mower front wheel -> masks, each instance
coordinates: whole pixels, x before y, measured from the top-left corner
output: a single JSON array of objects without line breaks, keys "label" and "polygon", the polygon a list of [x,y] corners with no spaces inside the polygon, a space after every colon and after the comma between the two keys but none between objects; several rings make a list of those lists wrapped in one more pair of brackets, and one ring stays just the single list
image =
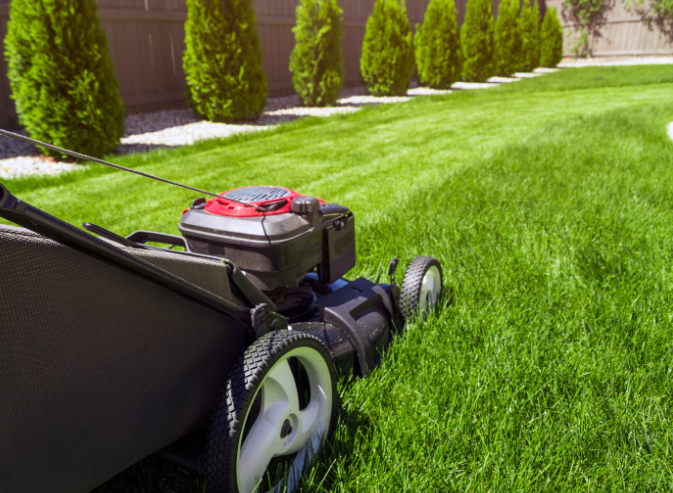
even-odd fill
[{"label": "mower front wheel", "polygon": [[443,278],[441,263],[436,258],[430,257],[420,256],[413,259],[408,266],[404,276],[404,280],[402,285],[400,299],[401,311],[404,318],[409,319],[415,315],[419,315],[424,316],[435,308],[442,294]]},{"label": "mower front wheel", "polygon": [[282,330],[267,334],[250,346],[232,370],[212,417],[208,430],[206,456],[206,488],[209,493],[247,493],[267,491],[292,491],[298,484],[302,472],[318,452],[334,428],[337,398],[336,374],[329,353],[316,337],[305,333]]}]

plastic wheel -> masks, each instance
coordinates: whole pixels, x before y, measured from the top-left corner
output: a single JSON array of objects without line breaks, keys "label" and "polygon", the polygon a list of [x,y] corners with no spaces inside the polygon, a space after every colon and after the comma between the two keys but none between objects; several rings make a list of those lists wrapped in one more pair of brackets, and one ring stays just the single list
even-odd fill
[{"label": "plastic wheel", "polygon": [[246,493],[266,491],[292,491],[298,484],[302,472],[334,429],[337,395],[335,370],[329,354],[321,342],[310,334],[283,330],[268,334],[251,345],[232,370],[209,424],[206,453],[206,488],[209,493]]},{"label": "plastic wheel", "polygon": [[401,290],[400,302],[402,315],[406,320],[417,314],[425,315],[434,309],[442,293],[443,279],[441,264],[438,260],[432,257],[419,256],[413,259],[407,268]]}]

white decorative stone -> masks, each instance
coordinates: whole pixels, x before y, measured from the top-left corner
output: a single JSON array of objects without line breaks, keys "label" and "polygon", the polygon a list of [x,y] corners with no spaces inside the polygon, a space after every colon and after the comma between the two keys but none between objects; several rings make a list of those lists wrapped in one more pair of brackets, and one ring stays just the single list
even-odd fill
[{"label": "white decorative stone", "polygon": [[487,78],[487,82],[500,84],[501,83],[507,83],[519,81],[521,79],[506,77],[495,76],[488,79]]},{"label": "white decorative stone", "polygon": [[528,72],[518,72],[513,74],[513,78],[514,77],[521,79],[532,78],[537,77],[543,75],[542,73]]},{"label": "white decorative stone", "polygon": [[490,83],[463,82],[455,82],[451,87],[453,89],[463,90],[472,89],[484,89],[496,87],[500,84]]}]

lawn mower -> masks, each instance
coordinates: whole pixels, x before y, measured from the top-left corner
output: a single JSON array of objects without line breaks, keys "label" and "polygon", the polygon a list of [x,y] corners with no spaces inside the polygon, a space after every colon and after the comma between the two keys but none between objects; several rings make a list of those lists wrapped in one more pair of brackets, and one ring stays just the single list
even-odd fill
[{"label": "lawn mower", "polygon": [[363,277],[349,281],[343,278],[356,264],[354,215],[348,208],[277,186],[243,187],[219,194],[196,189],[0,130],[1,134],[210,195],[196,199],[181,214],[178,226],[181,236],[142,230],[125,237],[88,222],[80,229],[20,200],[0,183],[0,216],[18,225],[0,227],[0,492],[88,492],[143,458],[155,453],[205,478],[208,492],[292,491],[335,428],[338,375],[365,376],[379,364],[394,336],[401,333],[405,320],[434,309],[442,293],[442,267],[434,257],[417,257],[408,265],[401,288],[395,281],[397,258],[389,263],[390,284],[376,284]]}]

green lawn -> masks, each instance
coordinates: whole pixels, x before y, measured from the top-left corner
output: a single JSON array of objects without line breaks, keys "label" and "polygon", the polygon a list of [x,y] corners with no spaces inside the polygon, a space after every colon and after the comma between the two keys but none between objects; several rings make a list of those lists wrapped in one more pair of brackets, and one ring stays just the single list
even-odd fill
[{"label": "green lawn", "polygon": [[[343,389],[342,421],[328,454],[305,483],[304,491],[427,492],[594,491],[673,491],[673,144],[666,135],[666,124],[673,120],[673,66],[574,69],[485,91],[469,91],[366,109],[356,114],[291,123],[275,131],[116,160],[121,164],[214,191],[255,184],[277,184],[350,206],[357,217],[358,266],[351,274],[377,278],[394,255],[407,262],[417,255],[435,255],[444,265],[445,288],[451,292],[437,316],[411,326],[407,335],[396,342],[381,369]],[[97,165],[66,176],[3,182],[21,198],[75,224],[90,221],[123,234],[142,228],[176,233],[180,211],[197,195]],[[163,482],[152,465],[112,482],[100,491],[173,491],[177,483],[185,492],[201,489],[174,472]]]}]

